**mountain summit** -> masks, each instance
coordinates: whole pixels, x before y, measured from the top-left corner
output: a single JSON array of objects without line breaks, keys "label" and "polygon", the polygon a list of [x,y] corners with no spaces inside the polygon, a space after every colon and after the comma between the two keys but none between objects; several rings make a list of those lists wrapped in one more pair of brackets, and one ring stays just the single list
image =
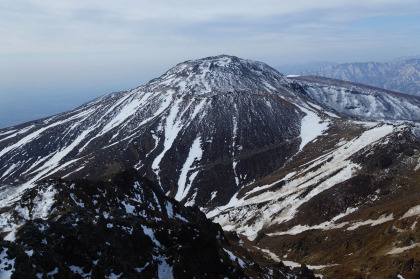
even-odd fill
[{"label": "mountain summit", "polygon": [[162,86],[179,90],[179,93],[195,95],[209,95],[222,94],[241,91],[246,92],[257,92],[266,93],[275,90],[288,83],[284,76],[269,66],[264,63],[242,59],[234,56],[220,55],[221,56],[210,57],[196,60],[192,60],[181,63],[172,68],[159,78],[151,81],[148,88],[162,88]]}]

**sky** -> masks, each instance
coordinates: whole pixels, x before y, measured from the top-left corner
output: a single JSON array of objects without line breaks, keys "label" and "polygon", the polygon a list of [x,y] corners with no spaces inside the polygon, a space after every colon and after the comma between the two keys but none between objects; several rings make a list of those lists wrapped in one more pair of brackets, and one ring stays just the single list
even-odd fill
[{"label": "sky", "polygon": [[93,0],[12,0],[0,0],[0,128],[43,117],[71,109],[106,93],[125,90],[144,84],[151,79],[159,76],[176,64],[187,60],[222,54],[227,54],[264,62],[274,67],[320,61],[343,62],[387,61],[398,57],[420,54],[420,0],[305,0],[211,1],[193,0],[189,1]]}]

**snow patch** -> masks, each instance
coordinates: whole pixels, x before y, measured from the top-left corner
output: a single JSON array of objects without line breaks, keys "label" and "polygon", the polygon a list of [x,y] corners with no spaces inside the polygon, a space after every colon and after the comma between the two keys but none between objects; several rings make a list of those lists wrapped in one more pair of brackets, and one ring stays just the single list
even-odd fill
[{"label": "snow patch", "polygon": [[231,261],[236,261],[237,258],[239,264],[243,269],[245,266],[245,262],[241,259],[240,258],[235,256],[233,253],[228,250],[224,248],[223,249],[228,255]]},{"label": "snow patch", "polygon": [[[7,255],[8,248],[4,248],[3,246],[3,250],[0,255],[0,278],[3,279],[11,278],[12,275],[15,270],[14,263],[15,265],[15,259],[9,259]],[[10,270],[9,267],[9,266],[11,266]],[[7,268],[8,270],[5,269]]]},{"label": "snow patch", "polygon": [[166,262],[166,258],[164,257],[160,257],[160,262],[158,266],[158,278],[172,279],[174,278],[173,275],[172,267]]},{"label": "snow patch", "polygon": [[162,247],[162,246],[159,241],[155,238],[154,233],[152,229],[147,227],[143,225],[141,225],[142,228],[144,233],[151,239],[156,246],[161,247]]},{"label": "snow patch", "polygon": [[354,230],[362,226],[368,225],[375,226],[386,222],[391,221],[395,218],[393,218],[393,213],[388,214],[390,215],[384,216],[386,215],[381,215],[377,220],[373,220],[371,219],[359,222],[353,223],[352,226],[349,227],[345,230]]},{"label": "snow patch", "polygon": [[408,218],[409,217],[416,216],[420,215],[420,205],[416,205],[418,206],[411,207],[400,219]]},{"label": "snow patch", "polygon": [[306,113],[306,116],[302,119],[301,124],[301,132],[300,136],[302,141],[301,140],[301,144],[298,150],[302,150],[305,145],[313,140],[319,136],[327,129],[329,122],[327,121],[323,121],[317,114],[310,110],[304,107],[300,106],[298,106],[302,111]]},{"label": "snow patch", "polygon": [[401,247],[395,247],[390,250],[387,254],[388,255],[392,255],[399,254],[411,249],[418,247],[420,247],[420,244],[418,243],[414,244],[413,244],[409,246]]},{"label": "snow patch", "polygon": [[196,138],[191,147],[187,158],[181,171],[178,183],[178,189],[177,193],[175,197],[176,200],[180,201],[186,197],[196,176],[199,172],[197,171],[190,175],[189,181],[188,182],[188,173],[192,170],[194,170],[193,166],[195,162],[201,160],[203,152],[201,148],[200,138]]}]

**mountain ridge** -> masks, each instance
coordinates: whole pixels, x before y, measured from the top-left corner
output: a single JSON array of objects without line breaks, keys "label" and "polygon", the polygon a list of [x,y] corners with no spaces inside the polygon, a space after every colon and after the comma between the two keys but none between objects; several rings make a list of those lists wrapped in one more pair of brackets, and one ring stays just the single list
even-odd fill
[{"label": "mountain ridge", "polygon": [[417,56],[410,59],[383,63],[377,62],[353,63],[347,63],[316,68],[300,71],[299,74],[304,75],[311,75],[327,77],[348,81],[356,82],[408,94],[419,96],[420,92],[420,60]]}]

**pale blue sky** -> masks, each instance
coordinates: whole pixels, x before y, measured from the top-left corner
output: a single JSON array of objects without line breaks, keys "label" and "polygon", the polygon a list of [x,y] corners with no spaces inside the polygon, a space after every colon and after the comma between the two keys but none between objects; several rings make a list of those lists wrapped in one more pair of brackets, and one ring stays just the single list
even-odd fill
[{"label": "pale blue sky", "polygon": [[305,63],[311,61],[354,62],[390,60],[397,57],[420,53],[420,0],[372,0],[316,1],[310,0],[278,1],[218,1],[184,1],[94,0],[53,1],[49,0],[0,0],[0,127],[48,115],[72,108],[84,102],[109,92],[127,89],[140,85],[161,74],[174,65],[185,60],[221,54],[229,54],[265,62],[272,66]]}]

